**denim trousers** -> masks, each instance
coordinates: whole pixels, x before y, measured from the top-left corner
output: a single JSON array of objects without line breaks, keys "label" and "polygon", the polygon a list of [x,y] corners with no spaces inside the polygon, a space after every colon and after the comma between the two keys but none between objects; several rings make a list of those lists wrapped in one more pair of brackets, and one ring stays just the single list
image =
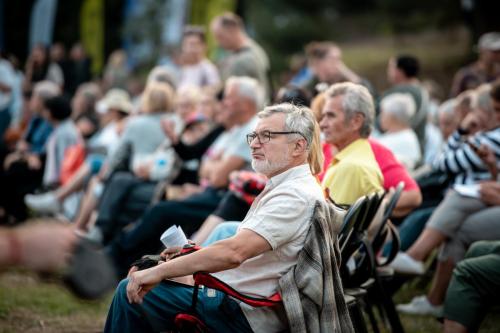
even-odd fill
[{"label": "denim trousers", "polygon": [[[129,332],[161,332],[174,330],[174,318],[179,313],[188,311],[192,303],[193,287],[168,280],[162,282],[145,295],[142,304],[129,304],[125,290],[129,279],[123,279],[118,286],[108,313],[104,332],[118,332],[122,333]],[[212,331],[224,333],[229,332],[253,332],[238,303],[222,292],[207,288],[202,288],[199,293],[196,309],[196,314]]]}]

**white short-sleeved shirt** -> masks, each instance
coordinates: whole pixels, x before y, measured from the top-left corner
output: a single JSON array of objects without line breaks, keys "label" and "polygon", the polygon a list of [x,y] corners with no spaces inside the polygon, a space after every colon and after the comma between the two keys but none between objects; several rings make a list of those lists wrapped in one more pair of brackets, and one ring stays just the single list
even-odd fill
[{"label": "white short-sleeved shirt", "polygon": [[407,169],[412,170],[416,167],[421,158],[421,154],[419,142],[417,137],[415,133],[412,129],[407,129],[392,133],[387,133],[378,138],[378,141],[384,145],[391,150],[396,157]]},{"label": "white short-sleeved shirt", "polygon": [[[255,200],[238,230],[249,229],[266,239],[271,246],[272,250],[247,260],[237,268],[213,274],[238,291],[249,296],[262,297],[268,297],[277,292],[279,279],[291,269],[297,262],[299,253],[303,247],[309,228],[315,202],[319,200],[324,200],[323,192],[317,180],[312,176],[308,163],[293,168],[271,178],[263,191]],[[279,332],[287,327],[286,317],[283,308],[278,307],[270,308],[254,308],[242,303],[241,307],[254,332]]]},{"label": "white short-sleeved shirt", "polygon": [[251,151],[246,139],[246,135],[255,129],[257,122],[257,117],[252,117],[249,121],[242,125],[232,127],[232,128],[223,132],[209,148],[203,158],[209,158],[212,156],[216,156],[222,153],[222,157],[226,158],[230,156],[234,156],[239,157],[246,161],[250,164],[251,160]]}]

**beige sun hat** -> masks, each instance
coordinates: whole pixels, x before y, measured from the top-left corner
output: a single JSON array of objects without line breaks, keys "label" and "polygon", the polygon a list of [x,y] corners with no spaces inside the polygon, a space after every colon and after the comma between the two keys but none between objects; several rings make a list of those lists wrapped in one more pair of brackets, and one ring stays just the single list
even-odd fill
[{"label": "beige sun hat", "polygon": [[129,95],[126,91],[122,89],[114,88],[115,89],[110,89],[102,99],[98,101],[96,108],[97,112],[101,114],[107,113],[109,109],[115,109],[123,112],[128,114],[132,112],[133,108]]}]

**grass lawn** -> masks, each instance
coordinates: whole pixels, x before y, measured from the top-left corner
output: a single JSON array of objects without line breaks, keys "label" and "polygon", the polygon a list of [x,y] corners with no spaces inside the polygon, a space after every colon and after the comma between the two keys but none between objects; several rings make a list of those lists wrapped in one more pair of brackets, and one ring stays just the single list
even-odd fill
[{"label": "grass lawn", "polygon": [[101,332],[104,325],[105,317],[112,295],[98,302],[82,301],[76,298],[59,283],[54,280],[41,279],[33,274],[16,270],[0,273],[0,333],[29,332]]},{"label": "grass lawn", "polygon": [[[37,332],[57,332],[86,333],[101,332],[104,325],[105,318],[111,299],[111,295],[98,302],[90,302],[79,300],[54,280],[39,279],[36,275],[17,270],[0,273],[0,333]],[[407,333],[417,333],[424,332],[428,333],[441,332],[441,324],[433,318],[428,316],[401,316],[404,327]],[[405,302],[409,300],[415,295],[423,293],[423,288],[416,283],[409,283],[403,287],[395,297],[396,302]],[[485,333],[499,332],[500,323],[499,312],[496,308],[486,319],[481,328],[480,332]]]}]

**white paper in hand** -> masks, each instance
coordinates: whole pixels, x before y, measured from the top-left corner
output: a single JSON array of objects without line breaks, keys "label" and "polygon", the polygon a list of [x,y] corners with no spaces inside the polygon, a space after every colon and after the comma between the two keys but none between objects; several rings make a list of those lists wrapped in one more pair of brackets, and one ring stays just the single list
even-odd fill
[{"label": "white paper in hand", "polygon": [[455,184],[453,188],[457,192],[463,196],[474,198],[478,198],[480,197],[479,188],[479,184],[461,185],[463,184]]},{"label": "white paper in hand", "polygon": [[160,239],[166,248],[175,247],[182,247],[187,244],[188,244],[188,242],[187,238],[182,229],[180,226],[179,226],[174,225],[169,228],[161,235]]}]

